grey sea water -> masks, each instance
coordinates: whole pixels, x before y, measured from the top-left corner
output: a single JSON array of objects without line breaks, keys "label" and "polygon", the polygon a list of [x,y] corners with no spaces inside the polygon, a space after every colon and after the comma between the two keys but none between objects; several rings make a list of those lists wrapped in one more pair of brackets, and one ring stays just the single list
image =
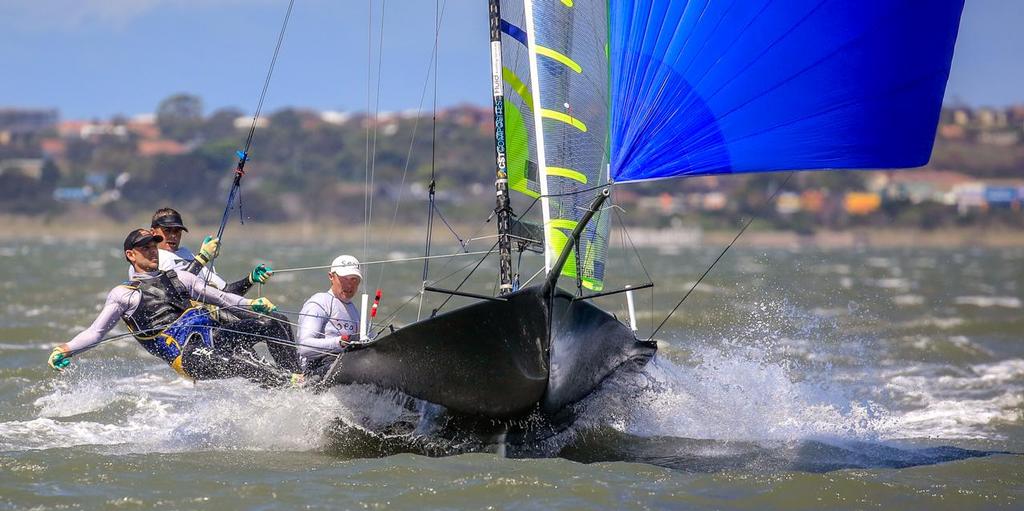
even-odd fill
[{"label": "grey sea water", "polygon": [[[239,381],[188,383],[128,339],[107,343],[74,359],[70,371],[57,375],[44,364],[48,351],[92,322],[108,290],[126,277],[117,239],[80,242],[48,240],[0,242],[0,508],[122,509],[561,508],[853,509],[874,508],[962,509],[1021,508],[1024,502],[1024,402],[1024,249],[948,249],[770,250],[739,248],[730,253],[659,334],[660,355],[642,374],[617,377],[584,404],[578,426],[529,449],[411,437],[388,426],[417,419],[401,397],[355,385],[317,396],[297,389],[267,391]],[[609,260],[610,288],[654,278],[656,289],[636,292],[639,334],[648,334],[716,256],[718,246],[667,253],[641,250],[642,266],[624,249]],[[328,241],[308,245],[228,240],[217,269],[228,277],[240,277],[255,262],[271,261],[276,268],[322,265],[346,249],[367,261],[417,255],[416,247],[370,253]],[[373,266],[366,273],[368,289],[384,288],[381,319],[405,323],[439,306],[444,297],[430,296],[421,307],[417,299],[422,263]],[[306,297],[327,287],[325,269],[277,274],[263,291],[284,311],[297,311]],[[473,258],[431,262],[431,279],[453,274],[440,284],[457,286]],[[494,269],[485,263],[467,283],[469,291],[491,292]],[[625,320],[625,301],[620,294],[599,303]]]}]

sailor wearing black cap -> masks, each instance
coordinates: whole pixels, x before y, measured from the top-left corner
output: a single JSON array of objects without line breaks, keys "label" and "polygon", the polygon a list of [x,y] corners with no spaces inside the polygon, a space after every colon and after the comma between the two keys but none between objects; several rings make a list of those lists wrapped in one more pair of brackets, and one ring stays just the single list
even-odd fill
[{"label": "sailor wearing black cap", "polygon": [[232,310],[240,309],[266,315],[277,308],[266,298],[249,299],[208,286],[199,278],[189,273],[158,269],[158,245],[164,238],[146,229],[135,229],[124,240],[124,255],[135,271],[133,279],[111,290],[100,313],[91,326],[66,343],[54,348],[47,363],[57,371],[69,366],[71,357],[98,345],[119,320],[123,320],[139,343],[150,353],[162,359],[179,373],[193,379],[212,379],[239,376],[268,385],[284,384],[293,380],[291,372],[282,370],[261,359],[253,349],[266,325],[257,319],[233,319]]},{"label": "sailor wearing black cap", "polygon": [[[179,212],[171,208],[160,208],[152,216],[151,227],[154,233],[162,237],[163,241],[158,244],[159,252],[159,269],[185,271],[198,276],[205,282],[217,288],[234,294],[243,295],[256,283],[266,283],[273,274],[273,269],[264,264],[259,264],[245,277],[229,284],[215,272],[212,263],[219,253],[219,238],[209,236],[205,238],[197,255],[181,244],[182,232],[188,232]],[[133,269],[129,267],[129,279],[133,276]]]},{"label": "sailor wearing black cap", "polygon": [[[199,276],[201,280],[216,288],[238,295],[245,295],[255,283],[265,284],[273,274],[272,268],[260,263],[245,277],[229,284],[217,274],[212,262],[219,254],[219,240],[211,235],[205,238],[198,254],[193,254],[188,248],[181,245],[182,232],[188,232],[179,212],[171,208],[165,207],[157,210],[153,215],[151,225],[153,232],[163,237],[163,241],[158,244],[159,252],[159,269],[165,271],[174,270],[180,273],[186,272]],[[290,370],[298,372],[300,363],[294,340],[294,334],[287,317],[282,314],[274,312],[257,315],[237,310],[230,313],[233,320],[250,319],[263,320],[265,334],[281,341],[268,344],[268,349],[276,360]],[[134,269],[129,268],[129,278],[132,278]]]}]

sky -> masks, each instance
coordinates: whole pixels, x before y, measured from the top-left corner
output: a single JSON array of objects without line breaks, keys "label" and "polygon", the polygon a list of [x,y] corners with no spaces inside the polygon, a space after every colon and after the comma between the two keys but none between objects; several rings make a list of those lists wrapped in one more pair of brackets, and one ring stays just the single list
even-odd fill
[{"label": "sky", "polygon": [[[0,3],[0,75],[0,106],[58,108],[63,119],[86,119],[153,112],[161,100],[181,91],[202,97],[206,113],[225,107],[236,107],[250,114],[256,109],[288,0],[5,0]],[[439,45],[437,104],[441,107],[462,103],[489,104],[488,28],[484,0],[297,0],[266,98],[265,113],[287,106],[346,111],[431,109],[434,91],[427,81],[434,38],[435,4],[443,4]],[[967,0],[945,100],[975,106],[1004,106],[1024,101],[1024,0]]]}]

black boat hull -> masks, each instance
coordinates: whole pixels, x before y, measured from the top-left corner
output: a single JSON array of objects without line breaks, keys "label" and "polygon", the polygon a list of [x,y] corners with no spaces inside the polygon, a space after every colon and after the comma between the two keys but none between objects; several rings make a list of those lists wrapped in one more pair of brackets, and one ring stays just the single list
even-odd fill
[{"label": "black boat hull", "polygon": [[553,415],[590,394],[608,375],[627,362],[645,363],[655,352],[654,346],[638,340],[625,325],[588,301],[574,301],[571,295],[559,289],[549,298],[539,285],[507,295],[505,300],[484,300],[407,326],[380,338],[371,345],[344,354],[324,384],[367,383],[397,390],[416,398],[444,406],[449,413],[493,419],[514,419],[539,411],[546,415]]}]

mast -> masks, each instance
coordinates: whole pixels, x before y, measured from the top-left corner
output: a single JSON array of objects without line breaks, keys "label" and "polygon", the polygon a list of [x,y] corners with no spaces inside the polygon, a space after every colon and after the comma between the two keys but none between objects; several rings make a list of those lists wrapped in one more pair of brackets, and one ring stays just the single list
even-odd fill
[{"label": "mast", "polygon": [[512,211],[509,198],[506,150],[504,104],[504,96],[502,78],[502,62],[500,0],[489,0],[491,59],[493,94],[493,110],[495,130],[496,170],[496,211],[498,235],[500,281],[499,294],[503,295],[512,292],[511,238],[510,236]]}]

